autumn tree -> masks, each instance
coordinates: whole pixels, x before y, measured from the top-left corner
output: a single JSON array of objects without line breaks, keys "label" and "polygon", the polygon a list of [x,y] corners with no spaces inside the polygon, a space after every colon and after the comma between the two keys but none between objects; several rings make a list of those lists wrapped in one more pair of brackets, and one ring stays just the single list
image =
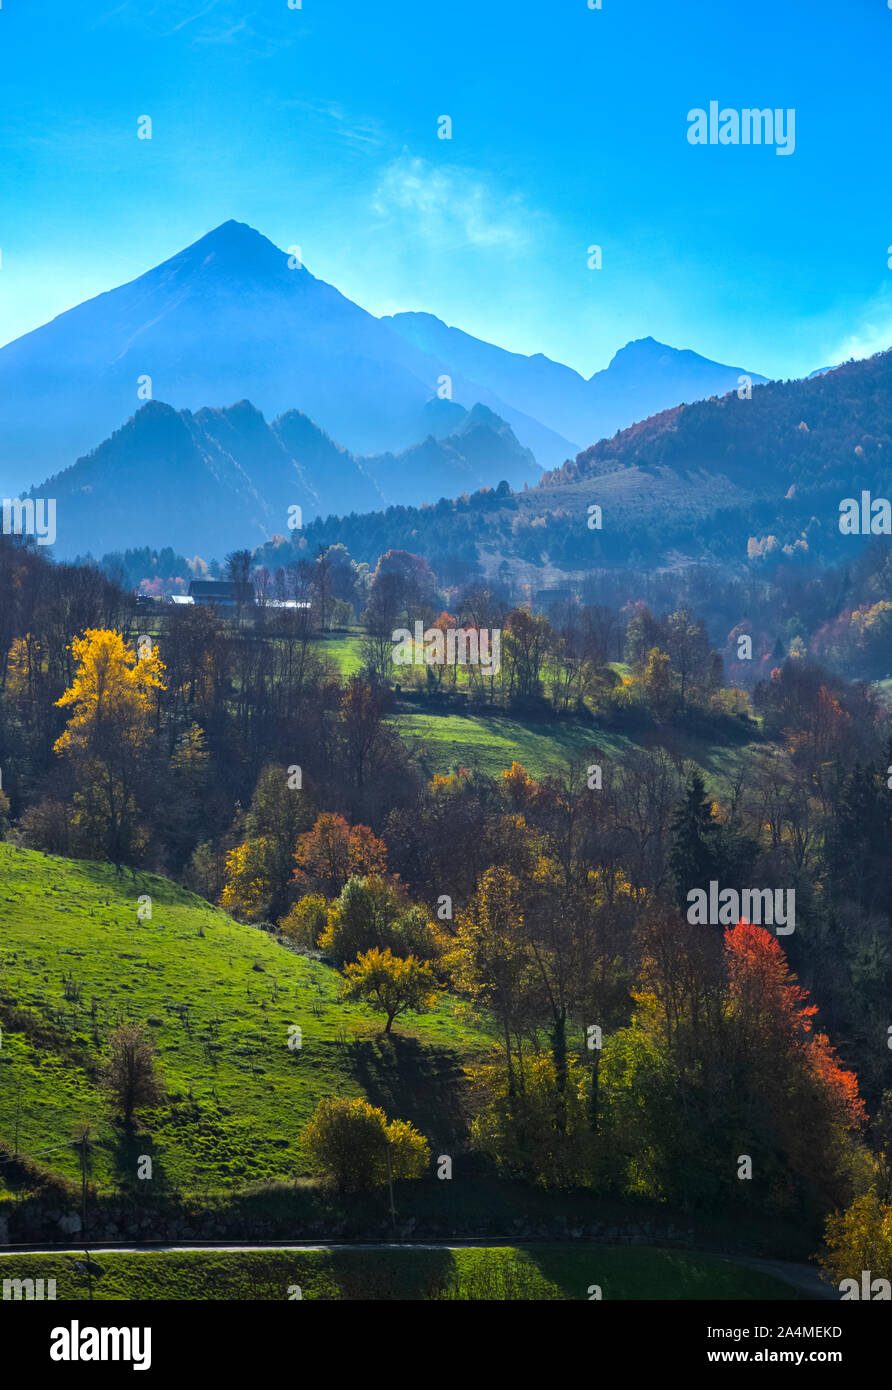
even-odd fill
[{"label": "autumn tree", "polygon": [[72,710],[64,733],[56,740],[55,751],[69,760],[78,775],[74,816],[79,828],[95,851],[119,865],[134,853],[139,841],[138,810],[142,779],[147,775],[154,732],[155,693],[163,690],[164,668],[154,647],[138,656],[117,631],[91,629],[71,644],[77,670],[73,682],[56,703]]},{"label": "autumn tree", "polygon": [[536,984],[531,953],[524,940],[522,896],[520,881],[504,867],[491,867],[483,876],[479,887],[467,907],[457,917],[455,943],[444,961],[458,989],[492,1012],[497,1021],[504,1045],[509,1094],[514,1095],[518,1082],[515,1037],[528,1018],[528,1004]]},{"label": "autumn tree", "polygon": [[327,900],[320,894],[306,894],[294,903],[285,917],[279,921],[279,928],[287,936],[301,945],[312,949],[317,947],[321,936],[326,928],[329,908]]},{"label": "autumn tree", "polygon": [[310,794],[302,788],[294,767],[267,763],[260,772],[245,823],[247,837],[265,840],[267,846],[265,857],[269,890],[265,913],[274,919],[287,910],[289,884],[293,871],[293,858],[300,836],[312,827],[315,809]]},{"label": "autumn tree", "polygon": [[674,674],[678,680],[681,703],[684,707],[691,685],[706,681],[710,672],[711,647],[703,620],[692,616],[687,609],[681,609],[671,614],[665,621],[666,646]]},{"label": "autumn tree", "polygon": [[219,899],[220,906],[237,917],[251,921],[263,920],[269,915],[270,905],[276,893],[276,858],[274,842],[268,837],[260,836],[246,841],[227,852],[225,860],[225,885]]},{"label": "autumn tree", "polygon": [[641,689],[648,705],[658,720],[665,720],[672,711],[672,676],[670,656],[655,646],[648,653],[640,679]]},{"label": "autumn tree", "polygon": [[408,1010],[419,1012],[429,1010],[437,1000],[436,979],[430,965],[411,956],[403,958],[393,955],[389,948],[373,948],[346,966],[344,971],[345,981],[342,996],[345,1000],[366,1002],[386,1017],[385,1034],[390,1034],[394,1018]]},{"label": "autumn tree", "polygon": [[825,1278],[838,1285],[845,1279],[854,1279],[861,1295],[862,1272],[867,1272],[870,1282],[875,1278],[892,1281],[892,1204],[872,1188],[869,1192],[859,1195],[846,1210],[834,1212],[827,1218],[824,1247],[818,1256]]},{"label": "autumn tree", "polygon": [[504,659],[510,695],[522,701],[535,700],[540,694],[542,670],[547,657],[553,634],[550,624],[544,615],[535,615],[525,608],[516,608],[509,613],[505,623]]},{"label": "autumn tree", "polygon": [[866,1122],[866,1111],[858,1093],[857,1077],[841,1064],[826,1034],[815,1032],[814,1017],[818,1010],[791,970],[778,940],[762,927],[742,922],[725,932],[725,956],[728,979],[727,1016],[732,1031],[730,1049],[741,1088],[750,1094],[746,1121],[755,1137],[766,1110],[770,1121],[768,1131],[794,1173],[831,1202],[846,1197],[851,1176],[852,1137],[858,1135]]},{"label": "autumn tree", "polygon": [[[602,1061],[603,1131],[609,1151],[626,1155],[628,1189],[701,1207],[747,1200],[754,1195],[774,1210],[816,1211],[847,1199],[864,1160],[859,1135],[866,1118],[854,1075],[839,1062],[827,1038],[814,1030],[815,1005],[797,981],[776,938],[761,927],[742,922],[719,935],[677,920],[655,918],[648,928],[632,1024],[608,1037]],[[741,1155],[752,1165],[744,1183],[737,1174]]]},{"label": "autumn tree", "polygon": [[295,867],[294,879],[302,890],[320,891],[328,897],[340,893],[350,877],[363,877],[371,874],[384,875],[387,867],[386,845],[366,825],[351,826],[344,817],[335,813],[326,812],[319,815],[312,828],[299,837],[294,855]]},{"label": "autumn tree", "polygon": [[404,605],[397,576],[390,574],[381,577],[373,583],[369,594],[368,605],[362,616],[363,634],[361,649],[364,668],[376,683],[382,683],[389,679],[393,666],[394,639],[392,634],[400,625]]},{"label": "autumn tree", "polygon": [[394,735],[385,720],[380,694],[357,674],[348,679],[341,699],[338,726],[347,783],[361,789],[371,777],[380,773],[391,758],[396,747]]}]

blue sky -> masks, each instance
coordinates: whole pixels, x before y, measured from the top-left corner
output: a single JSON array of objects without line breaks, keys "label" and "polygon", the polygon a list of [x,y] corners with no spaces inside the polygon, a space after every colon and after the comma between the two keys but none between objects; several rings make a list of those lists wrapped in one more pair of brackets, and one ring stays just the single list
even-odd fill
[{"label": "blue sky", "polygon": [[[285,0],[42,0],[2,0],[0,11],[0,342],[6,342],[74,304],[136,276],[231,217],[255,226],[281,246],[300,244],[308,268],[375,313],[419,308],[518,352],[544,352],[590,375],[628,340],[646,335],[769,375],[786,376],[892,345],[892,195],[889,172],[892,137],[892,11],[883,0],[751,0],[744,7],[704,0],[606,0],[596,12],[582,0],[306,0],[294,11]],[[688,110],[719,105],[796,109],[796,152],[780,158],[772,147],[691,146],[686,139]],[[152,116],[153,140],[137,140],[137,117]],[[587,247],[603,247],[603,270],[587,269]],[[453,140],[437,139],[437,118],[452,116]]]}]

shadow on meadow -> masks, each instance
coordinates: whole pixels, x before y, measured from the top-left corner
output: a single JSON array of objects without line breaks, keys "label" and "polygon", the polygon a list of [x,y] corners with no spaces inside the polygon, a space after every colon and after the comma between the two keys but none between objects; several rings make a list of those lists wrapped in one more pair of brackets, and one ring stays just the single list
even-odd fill
[{"label": "shadow on meadow", "polygon": [[442,1292],[453,1286],[456,1278],[455,1252],[443,1249],[415,1250],[409,1253],[397,1249],[369,1251],[351,1250],[333,1250],[328,1253],[327,1267],[339,1290],[343,1300],[425,1300],[444,1296]]},{"label": "shadow on meadow", "polygon": [[467,1131],[467,1118],[463,1104],[464,1072],[454,1052],[422,1045],[417,1039],[398,1036],[357,1039],[351,1042],[348,1055],[352,1072],[371,1104],[382,1108],[390,1119],[408,1119],[434,1145],[465,1143]]},{"label": "shadow on meadow", "polygon": [[[152,1203],[159,1198],[171,1195],[176,1190],[168,1178],[162,1161],[155,1148],[155,1143],[152,1135],[133,1126],[119,1125],[115,1127],[114,1137],[110,1143],[110,1159],[114,1183],[121,1195],[139,1205],[144,1201],[147,1210],[151,1209]],[[140,1178],[139,1173],[146,1170],[146,1159],[151,1163],[151,1177]]]}]

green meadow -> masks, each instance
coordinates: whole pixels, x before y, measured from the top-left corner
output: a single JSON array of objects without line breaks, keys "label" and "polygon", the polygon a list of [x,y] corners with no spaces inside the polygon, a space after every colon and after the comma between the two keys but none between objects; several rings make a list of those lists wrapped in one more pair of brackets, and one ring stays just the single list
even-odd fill
[{"label": "green meadow", "polygon": [[[298,1132],[324,1095],[366,1096],[391,1116],[409,1119],[434,1141],[446,1141],[461,1131],[461,1062],[490,1045],[485,1034],[464,1023],[448,995],[434,1013],[402,1016],[393,1041],[381,1037],[382,1020],[365,1006],[338,1002],[339,976],[328,966],[297,954],[263,930],[240,924],[164,878],[87,862],[68,861],[0,843],[0,1135],[31,1158],[69,1177],[79,1176],[79,1156],[71,1140],[75,1124],[94,1123],[98,1139],[91,1161],[91,1180],[101,1189],[134,1172],[136,1152],[152,1155],[156,1182],[187,1191],[225,1190],[260,1180],[287,1179],[306,1172]],[[97,1078],[108,1035],[119,1023],[132,1020],[146,1024],[154,1036],[169,1103],[143,1115],[145,1133],[126,1142],[112,1120]],[[151,920],[139,920],[137,899],[151,898]],[[289,1030],[296,1024],[302,1031],[301,1048],[288,1048]]]},{"label": "green meadow", "polygon": [[[495,713],[485,716],[427,712],[399,714],[395,721],[400,734],[410,748],[417,763],[430,776],[447,773],[463,766],[496,777],[516,760],[535,778],[585,767],[590,760],[603,760],[606,781],[611,763],[620,764],[627,750],[643,747],[642,741],[615,730],[569,721],[523,721]],[[677,759],[694,762],[702,769],[707,787],[716,793],[726,790],[744,766],[753,746],[745,735],[734,741],[711,741],[690,736],[674,739],[666,745]],[[654,736],[649,746],[660,746],[660,740]]]},{"label": "green meadow", "polygon": [[790,1285],[769,1275],[697,1254],[650,1248],[558,1244],[522,1247],[426,1248],[281,1250],[102,1252],[92,1257],[101,1272],[77,1270],[78,1255],[10,1255],[0,1259],[2,1278],[55,1278],[57,1299],[83,1299],[91,1290],[95,1300],[325,1300],[438,1301],[593,1300],[597,1287],[604,1301],[635,1299],[672,1300],[794,1300],[801,1296]]},{"label": "green meadow", "polygon": [[399,715],[397,722],[399,733],[413,752],[419,764],[429,775],[444,774],[460,766],[496,777],[516,760],[534,777],[539,778],[550,773],[559,774],[571,766],[581,766],[589,753],[597,749],[607,757],[619,757],[623,748],[632,747],[631,740],[612,733],[604,733],[588,725],[561,722],[545,723],[524,722],[495,714],[483,716],[421,713]]}]

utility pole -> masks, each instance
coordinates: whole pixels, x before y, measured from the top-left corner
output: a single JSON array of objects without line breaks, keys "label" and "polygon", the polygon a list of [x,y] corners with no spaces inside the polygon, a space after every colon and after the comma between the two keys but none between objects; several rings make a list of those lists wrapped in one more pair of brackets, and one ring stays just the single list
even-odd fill
[{"label": "utility pole", "polygon": [[86,1125],[82,1131],[81,1140],[82,1192],[82,1233],[87,1269],[90,1301],[93,1301],[91,1261],[89,1250],[87,1245],[86,1202],[87,1191],[86,1184],[86,1154],[88,1134]]},{"label": "utility pole", "polygon": [[82,1231],[85,1242],[86,1240],[86,1156],[87,1134],[86,1128],[84,1128],[81,1138],[81,1156],[82,1178]]}]

